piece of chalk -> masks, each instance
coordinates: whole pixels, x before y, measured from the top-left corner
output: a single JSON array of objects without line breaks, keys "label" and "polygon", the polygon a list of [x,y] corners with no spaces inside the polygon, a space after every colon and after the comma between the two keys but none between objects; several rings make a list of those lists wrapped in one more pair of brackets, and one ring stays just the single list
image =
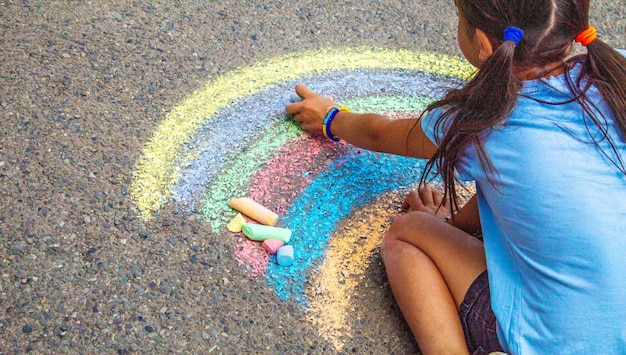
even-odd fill
[{"label": "piece of chalk", "polygon": [[302,97],[301,97],[296,93],[292,93],[291,96],[290,101],[293,103],[299,102],[303,101]]},{"label": "piece of chalk", "polygon": [[292,245],[286,245],[278,249],[276,255],[278,264],[282,266],[289,266],[293,264],[294,258],[294,250]]},{"label": "piece of chalk", "polygon": [[237,198],[230,201],[230,206],[235,209],[260,223],[270,226],[275,225],[278,219],[278,215],[272,211],[253,200],[246,197]]},{"label": "piece of chalk", "polygon": [[241,232],[242,226],[246,221],[242,214],[241,213],[237,213],[237,215],[227,224],[227,228],[229,231],[234,233]]},{"label": "piece of chalk", "polygon": [[262,248],[268,252],[270,254],[276,254],[277,250],[285,244],[280,240],[274,239],[266,239],[268,240],[264,240],[262,244]]},{"label": "piece of chalk", "polygon": [[250,223],[244,223],[242,227],[242,232],[250,239],[256,241],[264,241],[268,239],[274,239],[282,241],[284,243],[288,243],[291,237],[292,233],[290,229],[263,225]]}]

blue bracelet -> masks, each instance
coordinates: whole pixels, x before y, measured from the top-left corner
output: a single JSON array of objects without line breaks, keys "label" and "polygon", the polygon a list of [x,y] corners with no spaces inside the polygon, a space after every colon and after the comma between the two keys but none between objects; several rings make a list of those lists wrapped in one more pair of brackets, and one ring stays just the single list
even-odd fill
[{"label": "blue bracelet", "polygon": [[330,125],[338,112],[343,111],[350,112],[349,108],[343,107],[332,107],[328,112],[323,122],[322,127],[322,131],[325,137],[335,142],[337,142],[341,139],[339,137],[335,137],[331,132]]},{"label": "blue bracelet", "polygon": [[339,141],[339,138],[333,136],[330,129],[330,125],[335,116],[339,111],[337,107],[333,107],[327,114],[324,120],[322,129],[325,136],[327,138],[335,142]]}]

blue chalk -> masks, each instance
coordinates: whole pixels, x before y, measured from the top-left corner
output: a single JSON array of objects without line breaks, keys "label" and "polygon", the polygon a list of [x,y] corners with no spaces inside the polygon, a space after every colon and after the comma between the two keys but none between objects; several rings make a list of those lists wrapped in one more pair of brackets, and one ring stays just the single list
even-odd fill
[{"label": "blue chalk", "polygon": [[293,103],[300,102],[304,100],[296,93],[292,93],[290,100]]},{"label": "blue chalk", "polygon": [[277,250],[276,255],[277,261],[279,265],[284,266],[291,266],[294,260],[294,250],[292,245],[284,245]]}]

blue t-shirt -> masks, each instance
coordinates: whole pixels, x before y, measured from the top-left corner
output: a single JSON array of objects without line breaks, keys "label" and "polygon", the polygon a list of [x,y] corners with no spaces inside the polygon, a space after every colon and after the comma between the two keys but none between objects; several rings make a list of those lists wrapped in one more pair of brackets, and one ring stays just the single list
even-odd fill
[{"label": "blue t-shirt", "polygon": [[[497,171],[500,184],[497,189],[490,183],[472,146],[466,150],[458,169],[460,179],[475,181],[490,282],[493,309],[497,319],[499,339],[506,351],[515,354],[626,354],[626,177],[610,161],[620,159],[626,163],[626,144],[608,107],[596,89],[591,87],[587,95],[607,119],[609,134],[617,145],[617,154],[584,114],[579,104],[549,105],[539,101],[563,102],[568,91],[564,74],[556,77],[525,82],[513,113],[484,139],[485,150]],[[442,111],[438,109],[428,113],[422,123],[424,131],[432,142],[436,143],[435,136],[441,136],[441,131],[435,132],[434,123]],[[604,153],[594,145],[585,125],[589,126]],[[580,65],[569,74],[575,78],[580,73]]]}]

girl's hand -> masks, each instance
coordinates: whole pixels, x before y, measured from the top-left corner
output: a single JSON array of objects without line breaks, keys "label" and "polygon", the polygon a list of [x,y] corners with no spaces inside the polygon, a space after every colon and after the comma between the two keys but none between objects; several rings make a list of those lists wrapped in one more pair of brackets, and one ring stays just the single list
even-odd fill
[{"label": "girl's hand", "polygon": [[451,214],[451,210],[448,201],[443,201],[443,194],[440,192],[427,187],[423,187],[417,191],[411,191],[407,196],[402,204],[402,208],[411,211],[422,211],[437,217],[442,218],[449,217]]},{"label": "girl's hand", "polygon": [[299,83],[295,88],[296,93],[303,99],[303,101],[286,105],[286,114],[292,116],[296,122],[298,122],[304,130],[313,133],[322,134],[322,125],[329,108],[335,106],[334,101],[330,98],[324,98],[313,92],[304,85]]}]

